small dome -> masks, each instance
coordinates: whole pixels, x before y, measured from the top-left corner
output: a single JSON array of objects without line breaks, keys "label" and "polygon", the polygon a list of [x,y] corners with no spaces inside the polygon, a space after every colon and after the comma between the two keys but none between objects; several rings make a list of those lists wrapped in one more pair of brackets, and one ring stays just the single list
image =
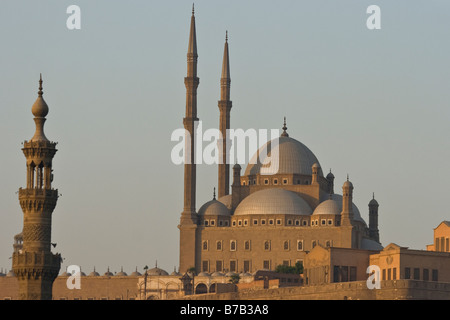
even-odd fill
[{"label": "small dome", "polygon": [[212,273],[211,276],[214,277],[222,277],[225,275],[223,273],[219,272],[215,271],[217,272]]},{"label": "small dome", "polygon": [[114,276],[114,274],[110,272],[109,268],[108,266],[107,272],[105,272],[104,276],[111,276],[109,277]]},{"label": "small dome", "polygon": [[[339,208],[339,215],[342,211],[342,205],[343,199],[342,195],[337,194],[333,194],[331,195],[330,195],[325,196],[329,199],[333,200],[338,204]],[[365,226],[366,224],[366,223],[362,218],[359,210],[357,206],[353,203],[352,204],[353,218],[354,220],[362,222]],[[320,204],[319,205],[314,212],[315,213],[317,212],[315,211],[319,208]],[[324,202],[326,201],[328,200],[324,200]]]},{"label": "small dome", "polygon": [[353,188],[353,184],[348,180],[344,182],[343,187],[352,188]]},{"label": "small dome", "polygon": [[240,276],[241,278],[246,277],[252,277],[252,274],[251,274],[247,272],[245,273],[241,273]]},{"label": "small dome", "polygon": [[238,275],[237,273],[233,272],[228,272],[228,274],[227,272],[225,276],[229,277],[233,276]]},{"label": "small dome", "polygon": [[116,276],[128,276],[126,272],[124,272],[122,267],[121,266],[121,271],[116,274]]},{"label": "small dome", "polygon": [[313,168],[320,168],[320,166],[317,162],[313,164],[312,167]]},{"label": "small dome", "polygon": [[326,178],[327,180],[331,180],[335,178],[335,177],[331,171],[330,169],[330,171],[327,175]]},{"label": "small dome", "polygon": [[369,202],[369,206],[379,206],[378,202],[375,200],[374,196],[373,194],[373,199]]},{"label": "small dome", "polygon": [[237,162],[233,167],[234,170],[241,170],[241,167]]},{"label": "small dome", "polygon": [[15,272],[14,274],[13,270],[10,270],[6,275],[6,277],[15,277]]},{"label": "small dome", "polygon": [[208,277],[211,275],[206,272],[201,272],[196,276],[201,276]]},{"label": "small dome", "polygon": [[223,203],[219,201],[214,199],[204,204],[199,210],[198,214],[202,216],[209,215],[225,216],[229,216],[231,214],[230,213],[227,207]]},{"label": "small dome", "polygon": [[64,272],[59,276],[65,277],[68,276],[66,277],[73,276],[71,274],[66,271]]},{"label": "small dome", "polygon": [[93,277],[100,276],[100,274],[99,273],[95,271],[95,268],[94,271],[89,274],[89,277]]},{"label": "small dome", "polygon": [[306,215],[310,215],[312,211],[311,207],[307,204],[305,200],[295,193],[284,189],[272,188],[274,189],[267,189],[258,191],[246,197],[238,206],[235,211],[235,215],[260,214],[265,214],[269,215],[274,214],[285,214]]},{"label": "small dome", "polygon": [[319,204],[316,208],[313,213],[313,215],[324,214],[331,214],[336,215],[340,214],[342,210],[341,209],[339,205],[335,200],[329,199]]},{"label": "small dome", "polygon": [[148,271],[148,275],[155,276],[165,276],[169,275],[166,271],[157,267],[153,268],[149,270]]},{"label": "small dome", "polygon": [[182,276],[181,273],[178,272],[174,270],[170,275],[173,276]]},{"label": "small dome", "polygon": [[136,266],[136,270],[129,275],[132,276],[142,276],[142,274],[137,271],[137,267]]}]

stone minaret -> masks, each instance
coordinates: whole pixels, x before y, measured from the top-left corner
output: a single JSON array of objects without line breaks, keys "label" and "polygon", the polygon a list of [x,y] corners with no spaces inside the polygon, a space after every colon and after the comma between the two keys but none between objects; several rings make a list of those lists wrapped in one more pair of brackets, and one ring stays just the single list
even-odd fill
[{"label": "stone minaret", "polygon": [[373,199],[369,202],[368,207],[369,205],[369,234],[370,238],[371,238],[379,243],[380,243],[379,239],[378,220],[378,209],[379,205],[377,201],[375,199],[373,193]]},{"label": "stone minaret", "polygon": [[353,189],[353,184],[349,181],[347,176],[347,181],[344,183],[342,188],[343,190],[342,210],[341,215],[341,224],[345,226],[346,225],[347,226],[352,225],[353,215],[352,201]]},{"label": "stone minaret", "polygon": [[219,153],[220,161],[219,165],[218,188],[218,197],[220,198],[229,194],[230,174],[229,148],[232,145],[227,132],[230,128],[230,111],[232,107],[232,103],[230,100],[230,86],[231,82],[229,60],[228,39],[228,35],[226,31],[226,36],[224,48],[222,71],[220,83],[221,84],[220,97],[220,101],[217,103],[220,111],[220,130],[222,138],[219,142]]},{"label": "stone minaret", "polygon": [[181,215],[179,228],[180,230],[180,272],[185,272],[190,268],[197,267],[196,263],[195,244],[197,221],[197,215],[195,206],[196,194],[196,174],[195,153],[195,139],[196,123],[198,122],[197,113],[197,88],[199,84],[199,79],[197,76],[197,63],[198,57],[197,52],[194,7],[192,11],[187,59],[187,75],[184,80],[186,89],[186,115],[183,120],[184,128],[188,133],[186,139],[186,162],[184,168],[184,208]]},{"label": "stone minaret", "polygon": [[51,249],[51,229],[52,213],[56,205],[58,197],[58,190],[52,189],[51,183],[53,179],[52,160],[57,150],[55,142],[50,142],[45,136],[43,127],[48,113],[48,107],[43,98],[42,81],[41,76],[37,101],[32,105],[32,112],[35,117],[36,131],[31,140],[24,142],[23,152],[26,158],[27,176],[27,187],[19,189],[19,200],[24,216],[22,249],[13,253],[13,270],[17,277],[19,285],[19,300],[51,300],[53,282],[59,273],[61,260],[60,254],[52,254]]}]

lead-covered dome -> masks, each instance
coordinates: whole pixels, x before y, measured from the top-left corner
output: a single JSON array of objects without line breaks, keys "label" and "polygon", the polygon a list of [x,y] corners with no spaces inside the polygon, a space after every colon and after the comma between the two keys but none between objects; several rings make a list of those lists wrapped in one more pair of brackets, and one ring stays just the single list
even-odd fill
[{"label": "lead-covered dome", "polygon": [[[309,148],[300,142],[287,136],[282,136],[277,139],[272,140],[268,142],[258,150],[256,154],[252,157],[246,169],[245,176],[261,174],[263,175],[278,174],[291,174],[312,175],[312,166],[316,163],[320,166],[319,161]],[[323,176],[322,170],[319,168],[319,175]],[[269,159],[271,162],[266,164]]]},{"label": "lead-covered dome", "polygon": [[[342,195],[337,194],[333,194],[331,195],[327,195],[327,197],[332,197],[327,200],[320,203],[315,209],[313,214],[336,214],[340,214],[342,211],[342,205],[343,199]],[[353,219],[360,222],[364,223],[365,226],[367,224],[366,223],[361,216],[360,212],[357,206],[353,203],[352,202]],[[337,205],[337,209],[336,210],[336,206],[332,203],[333,201]],[[327,210],[331,210],[329,213],[327,211]],[[338,213],[336,213],[336,212],[338,208]],[[333,206],[332,210],[331,207],[331,206]]]},{"label": "lead-covered dome", "polygon": [[304,199],[294,192],[278,188],[276,189],[268,189],[255,192],[245,198],[238,206],[235,211],[234,215],[263,214],[267,215],[278,214],[310,215],[312,212],[311,208]]},{"label": "lead-covered dome", "polygon": [[223,216],[229,216],[230,214],[229,210],[228,209],[225,204],[217,200],[214,199],[206,203],[199,209],[198,214],[202,216],[208,215]]}]

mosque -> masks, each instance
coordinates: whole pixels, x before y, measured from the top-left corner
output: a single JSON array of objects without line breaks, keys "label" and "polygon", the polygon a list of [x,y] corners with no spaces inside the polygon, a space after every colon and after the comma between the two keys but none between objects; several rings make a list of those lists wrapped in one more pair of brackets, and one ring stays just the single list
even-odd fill
[{"label": "mosque", "polygon": [[[230,125],[231,102],[230,91],[231,84],[228,39],[225,40],[221,80],[221,92],[218,104],[220,112],[219,127],[223,138],[219,141],[220,162],[218,173],[218,197],[204,204],[196,212],[196,167],[193,160],[194,150],[194,122],[198,121],[197,112],[197,89],[199,82],[197,75],[197,63],[198,57],[196,40],[195,17],[193,12],[191,19],[189,43],[187,56],[186,97],[186,115],[183,121],[186,130],[190,133],[192,162],[185,164],[184,187],[184,208],[180,220],[180,273],[194,268],[198,272],[254,272],[258,270],[272,270],[279,265],[293,266],[298,262],[303,263],[306,252],[317,246],[377,250],[381,250],[378,226],[378,203],[374,198],[369,201],[369,225],[364,221],[359,210],[352,201],[353,185],[348,179],[342,184],[342,195],[334,192],[334,176],[330,171],[325,177],[319,161],[310,149],[299,141],[289,136],[285,120],[282,133],[277,141],[272,140],[258,150],[243,173],[239,163],[232,167],[231,194],[230,189],[230,164],[227,160],[230,142],[226,135]],[[271,170],[260,155],[264,155],[276,164],[277,170]]]},{"label": "mosque", "polygon": [[[53,175],[52,163],[57,143],[47,139],[43,130],[49,108],[43,98],[42,77],[39,82],[38,97],[32,108],[36,129],[35,135],[23,144],[22,150],[26,158],[27,186],[19,190],[19,200],[24,216],[22,232],[15,237],[11,271],[5,274],[0,270],[0,299],[43,300],[54,299],[65,300],[212,299],[232,300],[266,299],[450,299],[450,221],[443,221],[434,231],[433,244],[427,246],[427,251],[411,249],[391,243],[383,247],[380,242],[378,223],[378,203],[373,196],[368,203],[368,225],[352,199],[354,187],[348,178],[342,184],[342,194],[335,193],[335,179],[331,171],[325,176],[318,159],[309,148],[289,135],[285,119],[280,137],[267,143],[259,149],[247,165],[243,173],[239,163],[230,168],[227,154],[231,144],[226,133],[230,126],[232,103],[230,97],[231,84],[228,39],[225,39],[219,106],[220,115],[219,126],[223,138],[219,141],[218,196],[196,209],[195,123],[199,120],[197,113],[197,64],[198,60],[194,10],[191,19],[187,61],[187,75],[184,80],[186,88],[186,113],[183,121],[190,148],[186,154],[190,158],[184,165],[184,204],[178,227],[180,232],[179,269],[170,274],[156,266],[142,274],[136,271],[128,275],[123,269],[114,275],[109,269],[102,275],[94,270],[88,276],[82,272],[82,290],[69,290],[66,282],[71,275],[65,272],[58,276],[62,262],[60,253],[52,253],[51,230],[52,215],[59,196],[58,190],[52,187]],[[380,269],[381,290],[372,290],[366,286],[367,267],[376,265]],[[282,275],[272,272],[279,266],[293,266],[299,264],[303,266],[303,274]],[[237,285],[230,285],[230,279],[238,275]],[[266,159],[270,159],[276,165],[268,167]]]}]

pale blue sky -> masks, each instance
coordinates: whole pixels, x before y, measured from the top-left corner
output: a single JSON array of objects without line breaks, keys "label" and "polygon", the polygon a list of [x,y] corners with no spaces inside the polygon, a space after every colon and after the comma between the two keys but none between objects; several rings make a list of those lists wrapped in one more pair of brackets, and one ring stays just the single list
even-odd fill
[{"label": "pale blue sky", "polygon": [[[170,272],[178,263],[179,231],[177,227],[183,204],[183,167],[171,164],[171,131],[181,127],[185,109],[186,56],[192,1],[42,1],[3,1],[0,13],[0,126],[2,158],[0,168],[0,266],[10,270],[13,236],[21,231],[23,215],[15,192],[25,185],[25,159],[21,150],[21,142],[30,139],[35,131],[31,107],[36,98],[39,74],[44,76],[44,96],[50,108],[45,132],[48,138],[60,142],[54,161],[54,185],[62,194],[54,213],[52,239],[65,259],[63,268],[70,264],[81,265],[84,271],[119,271],[122,265],[127,272],[155,263]],[[433,241],[433,228],[450,216],[448,207],[450,142],[449,113],[450,89],[450,1],[311,1],[195,1],[199,63],[198,115],[205,128],[218,127],[219,86],[225,29],[229,32],[232,101],[231,122],[233,128],[281,128],[283,117],[287,116],[289,134],[308,146],[318,158],[325,173],[331,168],[336,178],[335,191],[339,192],[348,172],[355,187],[354,200],[364,219],[368,222],[368,203],[374,191],[379,204],[380,241],[421,249]],[[197,208],[212,198],[212,188],[217,185],[217,167],[201,165],[198,169]],[[81,6],[82,30],[70,32],[66,27],[66,9],[71,3]],[[381,7],[381,30],[370,31],[366,27],[366,7],[375,3]]]}]

